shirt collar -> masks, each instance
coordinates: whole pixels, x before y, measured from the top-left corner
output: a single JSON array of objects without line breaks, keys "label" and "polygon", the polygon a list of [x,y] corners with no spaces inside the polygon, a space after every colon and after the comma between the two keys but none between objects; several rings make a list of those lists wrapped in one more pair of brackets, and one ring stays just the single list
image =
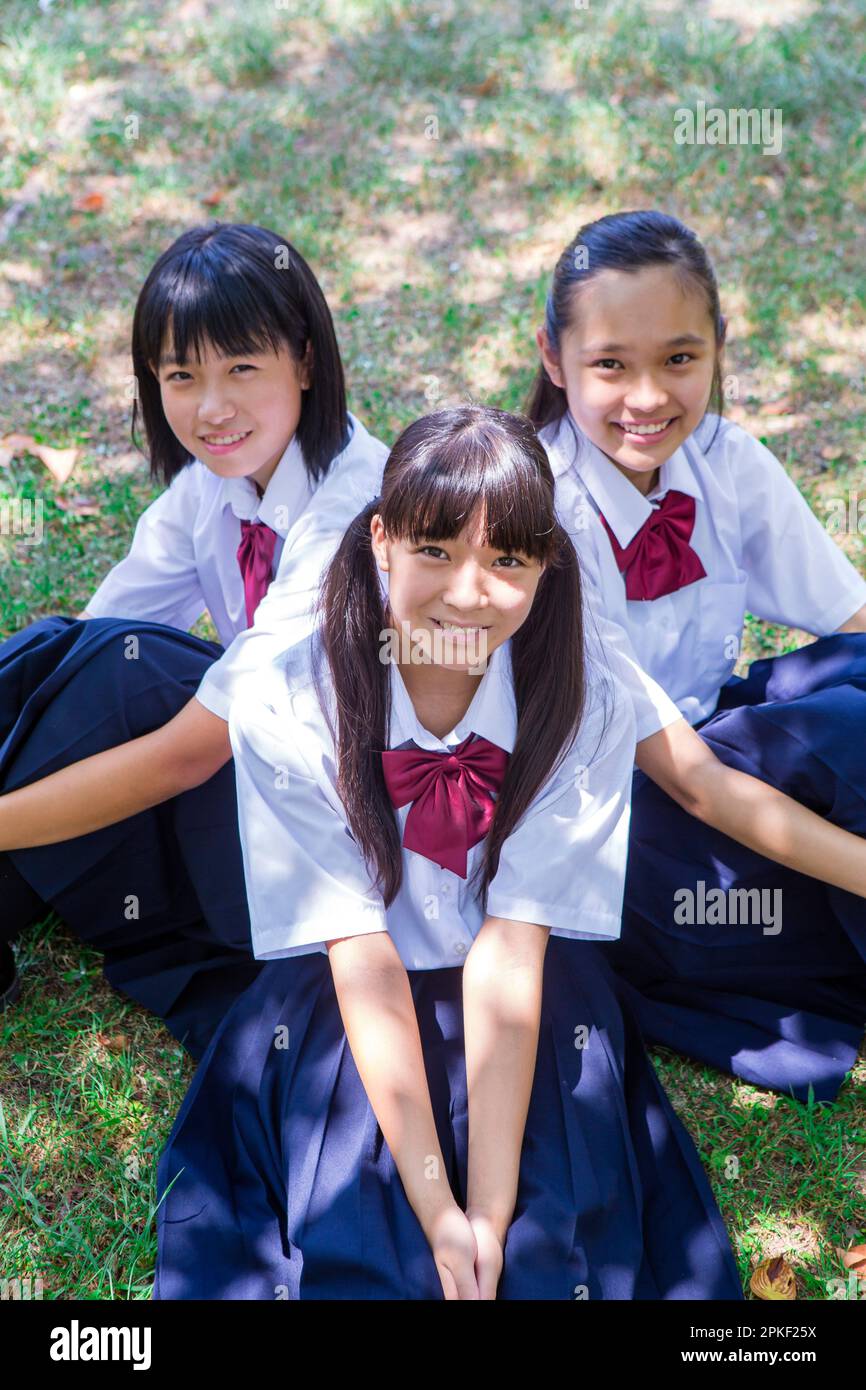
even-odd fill
[{"label": "shirt collar", "polygon": [[566,412],[556,429],[548,437],[551,444],[551,468],[557,477],[572,467],[614,534],[619,545],[625,549],[653,512],[652,500],[659,501],[671,490],[677,490],[697,499],[701,496],[700,488],[686,453],[681,445],[661,466],[657,486],[648,497],[644,497],[612,463],[608,457],[580,431],[570,412]]},{"label": "shirt collar", "polygon": [[313,491],[313,486],[307,472],[302,451],[295,433],[286,448],[262,496],[259,496],[255,483],[248,477],[225,478],[221,480],[221,501],[223,507],[229,507],[237,518],[248,521],[261,520],[284,539],[307,504]]},{"label": "shirt collar", "polygon": [[461,742],[472,733],[485,738],[508,753],[513,751],[517,729],[517,717],[511,665],[511,645],[510,639],[495,649],[465,715],[442,740],[420,725],[397,663],[390,663],[391,699],[391,715],[389,747],[395,748],[411,739],[419,747],[433,751],[445,751],[449,743]]}]

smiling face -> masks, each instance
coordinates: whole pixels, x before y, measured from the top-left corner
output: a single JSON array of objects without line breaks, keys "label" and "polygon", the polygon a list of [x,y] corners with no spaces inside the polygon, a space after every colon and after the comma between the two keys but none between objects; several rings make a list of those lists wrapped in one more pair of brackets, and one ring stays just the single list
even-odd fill
[{"label": "smiling face", "polygon": [[303,390],[310,386],[310,364],[299,364],[286,349],[222,358],[208,343],[202,347],[202,359],[176,363],[170,338],[155,373],[158,377],[163,408],[168,424],[185,449],[220,477],[249,477],[264,490],[299,425]]},{"label": "smiling face", "polygon": [[659,468],[699,425],[709,403],[716,357],[716,344],[712,318],[700,288],[685,285],[671,266],[650,266],[635,272],[603,269],[583,285],[575,296],[570,325],[561,336],[559,354],[552,351],[544,328],[538,331],[537,340],[549,377],[566,392],[569,410],[580,429],[642,493],[651,490]]},{"label": "smiling face", "polygon": [[[407,623],[412,634],[427,633],[430,649],[441,658],[437,663],[462,672],[473,669],[480,646],[488,656],[517,631],[528,615],[544,568],[541,561],[522,554],[508,554],[488,546],[480,529],[480,518],[473,518],[455,539],[413,543],[388,537],[378,513],[370,520],[373,552],[380,569],[388,573],[390,615],[399,629]],[[443,633],[454,633],[454,637],[443,643]]]}]

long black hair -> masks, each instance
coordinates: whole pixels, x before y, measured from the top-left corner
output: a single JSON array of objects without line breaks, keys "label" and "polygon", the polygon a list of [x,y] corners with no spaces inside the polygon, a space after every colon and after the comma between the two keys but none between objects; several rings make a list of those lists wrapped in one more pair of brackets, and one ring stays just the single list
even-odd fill
[{"label": "long black hair", "polygon": [[311,347],[311,387],[303,393],[297,437],[309,475],[317,482],[348,442],[349,433],[344,374],[332,318],[321,288],[307,262],[285,238],[258,225],[215,223],[190,228],[175,240],[154,264],[138,296],[132,328],[132,360],[137,389],[132,422],[133,443],[140,448],[136,427],[139,407],[148,443],[152,476],[167,484],[192,458],[171,430],[163,410],[159,382],[150,365],[158,363],[170,332],[177,360],[186,361],[192,352],[198,359],[206,342],[226,356],[241,356],[258,351],[287,349],[299,364]]},{"label": "long black hair", "polygon": [[[670,265],[686,287],[697,287],[705,298],[715,332],[716,354],[709,405],[713,414],[722,417],[724,406],[722,358],[726,321],[721,312],[717,282],[710,258],[695,233],[673,216],[654,210],[609,214],[581,227],[558,259],[546,303],[545,326],[551,347],[558,352],[563,334],[573,319],[581,288],[603,270],[614,269],[632,273],[649,266]],[[551,380],[541,361],[524,410],[538,430],[562,418],[568,409],[565,391]]]},{"label": "long black hair", "polygon": [[[329,666],[335,701],[338,787],[353,835],[374,873],[387,906],[397,895],[403,874],[397,819],[386,789],[380,754],[385,747],[390,716],[388,668],[380,658],[381,635],[388,623],[370,532],[371,517],[380,514],[387,537],[416,543],[454,539],[475,515],[482,520],[487,546],[508,552],[520,552],[546,563],[528,617],[510,639],[518,731],[477,872],[482,900],[497,869],[501,847],[572,743],[583,716],[585,692],[581,591],[576,553],[554,510],[554,482],[547,454],[528,420],[497,409],[468,405],[437,412],[410,423],[394,444],[384,470],[381,496],[364,508],[347,531],[325,577],[319,603],[322,656]],[[323,710],[329,705],[318,668],[317,681]]]}]

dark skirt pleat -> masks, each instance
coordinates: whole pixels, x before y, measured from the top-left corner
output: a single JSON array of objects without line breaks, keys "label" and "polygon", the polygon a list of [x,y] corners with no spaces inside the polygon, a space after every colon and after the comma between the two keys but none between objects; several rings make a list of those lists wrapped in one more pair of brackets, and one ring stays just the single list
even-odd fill
[{"label": "dark skirt pleat", "polygon": [[[162,1299],[442,1299],[436,1265],[367,1098],[345,1036],[327,956],[316,953],[267,963],[217,1032],[189,1088],[158,1166],[158,1256],[154,1297]],[[616,979],[590,944],[551,937],[547,950],[537,1065],[527,1120],[515,1211],[507,1238],[499,1299],[740,1299],[741,1285],[726,1232],[693,1143],[673,1112],[645,1051],[636,1024],[620,1004]],[[452,968],[409,972],[439,1141],[454,1197],[465,1208],[467,1179],[467,1094],[462,1019],[462,971]],[[580,1025],[587,1029],[586,1046],[574,1046]]]}]

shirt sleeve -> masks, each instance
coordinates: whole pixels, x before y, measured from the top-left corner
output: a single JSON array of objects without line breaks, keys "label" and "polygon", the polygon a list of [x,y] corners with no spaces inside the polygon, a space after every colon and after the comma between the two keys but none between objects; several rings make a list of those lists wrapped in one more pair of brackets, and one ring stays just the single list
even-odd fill
[{"label": "shirt sleeve", "polygon": [[487,914],[550,927],[552,934],[590,940],[615,939],[620,935],[629,828],[635,741],[633,708],[620,683],[611,674],[599,689],[592,712],[585,718],[574,745],[501,849],[499,866],[488,893]]},{"label": "shirt sleeve", "polygon": [[310,733],[291,718],[291,704],[270,703],[250,687],[232,705],[229,721],[237,787],[239,823],[254,956],[260,960],[326,950],[325,941],[338,937],[388,930],[383,900],[372,884],[370,872],[350,832],[342,805],[334,792],[327,792],[299,751],[300,739]]},{"label": "shirt sleeve", "polygon": [[276,576],[256,612],[253,626],[237,636],[222,657],[208,669],[195,696],[212,713],[228,721],[231,702],[251,676],[309,635],[314,625],[314,610],[323,575],[352,519],[377,495],[387,449],[382,444],[353,469],[342,469],[325,480],[287,537]]},{"label": "shirt sleeve", "polygon": [[205,611],[206,605],[200,583],[193,543],[194,526],[199,504],[199,490],[195,462],[180,470],[169,487],[143,512],[137,523],[129,553],[108,574],[86,605],[86,611],[93,617],[138,618],[161,623],[187,631]]},{"label": "shirt sleeve", "polygon": [[739,426],[729,425],[724,446],[730,451],[731,469],[741,499],[742,567],[748,576],[746,606],[757,617],[824,636],[834,632],[866,603],[866,583],[824,526],[819,521],[780,462],[767,447]]}]

